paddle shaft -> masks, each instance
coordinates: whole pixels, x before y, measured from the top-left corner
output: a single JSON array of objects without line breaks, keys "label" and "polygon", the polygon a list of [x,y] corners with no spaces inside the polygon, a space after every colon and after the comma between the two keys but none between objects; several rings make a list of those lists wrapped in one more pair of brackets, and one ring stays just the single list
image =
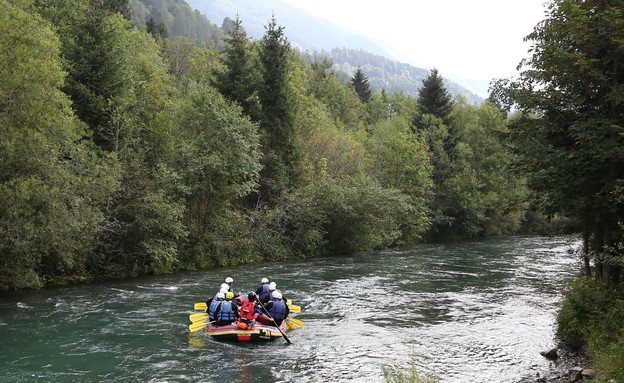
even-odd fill
[{"label": "paddle shaft", "polygon": [[[280,328],[275,321],[271,316],[268,311],[265,307],[263,303],[259,300],[258,299],[258,304],[259,302],[261,306],[268,317],[273,320],[277,328],[284,338],[288,344],[291,344],[290,340],[288,338],[285,334]],[[286,319],[287,318],[283,319],[286,320]]]}]

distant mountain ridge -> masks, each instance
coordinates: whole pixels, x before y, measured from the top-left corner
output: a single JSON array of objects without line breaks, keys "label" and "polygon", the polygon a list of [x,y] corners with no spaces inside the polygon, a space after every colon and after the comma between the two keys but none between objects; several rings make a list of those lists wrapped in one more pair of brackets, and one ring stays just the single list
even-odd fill
[{"label": "distant mountain ridge", "polygon": [[[377,91],[385,90],[389,94],[401,92],[416,97],[424,79],[429,76],[429,70],[393,60],[361,50],[357,50],[345,48],[334,48],[326,55],[332,59],[334,70],[341,75],[351,77],[357,68],[361,68],[373,89]],[[482,97],[445,78],[445,86],[450,93],[456,96],[461,95],[471,104],[477,105],[484,101]]]},{"label": "distant mountain ridge", "polygon": [[[206,16],[210,22],[221,26],[224,18],[235,19],[238,14],[248,35],[255,39],[259,39],[264,35],[265,27],[273,14],[276,17],[278,24],[285,27],[285,32],[293,47],[303,51],[315,52],[330,57],[334,65],[333,68],[343,77],[351,77],[358,67],[362,68],[374,90],[379,91],[384,88],[387,93],[395,93],[401,91],[405,94],[417,97],[423,79],[428,76],[429,70],[402,63],[390,58],[394,55],[381,43],[361,34],[353,32],[307,12],[281,0],[185,0],[189,5]],[[446,78],[445,84],[450,93],[456,96],[461,95],[471,103],[477,105],[483,102],[483,97]]]},{"label": "distant mountain ridge", "polygon": [[281,0],[186,0],[191,7],[205,14],[211,22],[221,25],[223,19],[227,17],[234,19],[238,13],[249,36],[258,39],[262,37],[265,31],[264,27],[274,13],[279,25],[284,26],[286,34],[294,47],[306,50],[329,51],[334,48],[346,47],[356,49],[362,49],[382,56],[391,56],[390,51],[381,43],[310,14],[292,5]]}]

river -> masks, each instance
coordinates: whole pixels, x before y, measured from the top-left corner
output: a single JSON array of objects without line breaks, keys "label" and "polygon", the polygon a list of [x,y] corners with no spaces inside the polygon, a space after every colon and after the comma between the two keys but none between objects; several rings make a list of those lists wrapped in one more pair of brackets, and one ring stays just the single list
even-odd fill
[{"label": "river", "polygon": [[[382,366],[415,366],[420,373],[437,375],[444,382],[516,382],[523,376],[546,372],[550,364],[538,353],[554,346],[555,317],[564,281],[579,269],[579,263],[569,251],[580,243],[573,237],[507,237],[481,241],[419,245],[406,249],[257,266],[238,267],[70,287],[0,296],[0,382],[299,382],[383,382]],[[234,287],[243,291],[255,290],[263,276],[275,281],[285,296],[303,309],[296,317],[304,322],[304,327],[287,333],[291,346],[281,339],[268,344],[233,344],[216,342],[202,333],[189,334],[187,324],[195,302],[203,301],[214,292],[226,276],[234,277]]]}]

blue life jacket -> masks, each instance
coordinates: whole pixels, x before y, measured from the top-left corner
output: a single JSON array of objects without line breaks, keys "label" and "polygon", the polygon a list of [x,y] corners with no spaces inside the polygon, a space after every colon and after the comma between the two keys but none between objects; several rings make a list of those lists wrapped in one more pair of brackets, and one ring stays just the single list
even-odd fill
[{"label": "blue life jacket", "polygon": [[228,321],[232,322],[236,319],[235,314],[232,308],[232,302],[230,301],[222,301],[221,303],[221,307],[216,319],[219,321]]},{"label": "blue life jacket", "polygon": [[276,323],[279,325],[286,317],[286,310],[287,310],[285,302],[281,300],[277,300],[272,302],[272,306],[268,310],[271,317],[275,319]]},{"label": "blue life jacket", "polygon": [[271,293],[269,289],[269,284],[267,283],[261,285],[261,291],[258,295],[258,299],[263,303],[269,301],[271,296]]},{"label": "blue life jacket", "polygon": [[214,321],[215,319],[214,315],[217,307],[222,301],[223,300],[213,299],[211,303],[208,311],[209,319],[210,321]]}]

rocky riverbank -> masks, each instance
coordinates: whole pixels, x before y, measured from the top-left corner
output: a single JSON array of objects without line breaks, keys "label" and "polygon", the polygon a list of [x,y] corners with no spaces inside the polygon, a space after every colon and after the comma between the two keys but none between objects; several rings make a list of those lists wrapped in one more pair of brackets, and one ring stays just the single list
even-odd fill
[{"label": "rocky riverbank", "polygon": [[599,373],[592,369],[586,356],[580,351],[573,350],[561,345],[557,348],[552,350],[547,350],[541,353],[543,357],[551,360],[551,368],[546,374],[541,373],[529,374],[516,383],[561,383],[580,382],[589,380],[598,377]]}]

